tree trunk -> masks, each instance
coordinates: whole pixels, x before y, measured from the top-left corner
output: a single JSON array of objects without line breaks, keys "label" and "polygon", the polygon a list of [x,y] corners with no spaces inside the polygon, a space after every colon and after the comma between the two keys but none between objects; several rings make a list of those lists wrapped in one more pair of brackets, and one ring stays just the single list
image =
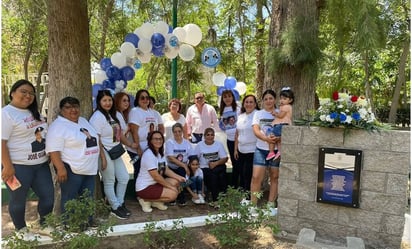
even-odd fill
[{"label": "tree trunk", "polygon": [[[49,46],[49,101],[48,122],[54,121],[58,113],[59,102],[63,97],[72,96],[78,98],[81,104],[81,113],[83,117],[89,117],[92,111],[91,73],[90,60],[90,54],[89,33],[87,13],[87,1],[79,0],[48,0],[48,24]],[[58,213],[60,209],[60,197],[57,192],[55,195],[55,209]],[[99,184],[96,188],[96,194],[98,191]],[[61,189],[56,186],[56,190]]]},{"label": "tree trunk", "polygon": [[[266,69],[265,82],[263,85],[263,91],[267,89],[273,89],[278,94],[283,86],[288,86],[295,92],[295,99],[293,105],[293,119],[308,118],[308,111],[315,109],[315,94],[316,78],[317,72],[312,71],[317,69],[305,70],[305,63],[297,65],[284,64],[273,73],[268,70],[268,64]],[[313,0],[297,0],[293,1],[281,0],[272,0],[272,8],[270,28],[269,39],[269,46],[273,48],[280,48],[283,46],[281,38],[282,33],[286,30],[287,24],[297,18],[305,19],[305,26],[311,27],[313,31],[310,34],[312,41],[317,41],[318,37],[319,1]],[[263,93],[261,91],[258,95]]]},{"label": "tree trunk", "polygon": [[[263,92],[263,87],[265,75],[264,48],[265,46],[263,38],[264,36],[265,19],[263,17],[263,4],[262,0],[257,0],[257,4],[256,6],[257,10],[256,19],[256,39],[257,43],[256,48],[256,70],[255,85],[256,83],[255,89],[257,93],[264,93]],[[259,94],[257,95],[260,96]]]},{"label": "tree trunk", "polygon": [[399,63],[398,75],[394,92],[391,105],[388,122],[394,124],[396,123],[396,119],[397,111],[399,104],[400,92],[402,87],[405,83],[405,70],[407,58],[408,54],[409,54],[410,42],[407,38],[403,43],[403,48]]}]

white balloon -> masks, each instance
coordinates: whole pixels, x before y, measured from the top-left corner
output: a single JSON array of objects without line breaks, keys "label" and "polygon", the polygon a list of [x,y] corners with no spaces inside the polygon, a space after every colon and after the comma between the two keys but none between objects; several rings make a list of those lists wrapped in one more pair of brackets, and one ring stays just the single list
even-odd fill
[{"label": "white balloon", "polygon": [[193,46],[197,46],[200,42],[202,39],[202,33],[200,27],[195,24],[188,24],[183,27],[186,32],[185,40],[183,40],[184,42],[189,44]]},{"label": "white balloon", "polygon": [[111,57],[111,60],[112,64],[118,67],[119,68],[121,68],[127,65],[126,60],[126,56],[123,54],[119,52],[114,53]]},{"label": "white balloon", "polygon": [[224,82],[226,78],[226,75],[224,73],[218,72],[216,73],[214,73],[212,77],[212,82],[213,80],[214,85],[219,86],[224,86]]},{"label": "white balloon", "polygon": [[152,55],[151,57],[151,53],[139,53],[138,56],[137,56],[141,63],[149,63],[151,59]]},{"label": "white balloon", "polygon": [[154,28],[152,24],[150,23],[144,23],[140,28],[139,32],[141,36],[141,37],[138,34],[139,38],[140,38],[150,39],[152,35],[154,32]]},{"label": "white balloon", "polygon": [[190,45],[186,44],[181,44],[179,50],[179,55],[182,60],[187,61],[192,61],[195,56],[195,52],[194,48]]},{"label": "white balloon", "polygon": [[136,28],[134,32],[139,38],[139,40],[142,36],[141,28],[139,27],[137,28]]},{"label": "white balloon", "polygon": [[95,77],[95,82],[97,83],[101,83],[105,80],[108,79],[108,78],[105,71],[101,70],[96,70],[94,75]]},{"label": "white balloon", "polygon": [[175,48],[171,47],[165,47],[164,55],[168,58],[170,59],[174,59],[179,54],[179,50]]},{"label": "white balloon", "polygon": [[145,39],[141,38],[138,43],[138,48],[141,52],[146,53],[147,53],[151,52],[152,48],[152,44],[150,40],[149,39]]},{"label": "white balloon", "polygon": [[156,33],[160,33],[165,36],[166,35],[167,35],[169,30],[169,26],[166,22],[162,21],[158,21],[154,27],[154,32]]},{"label": "white balloon", "polygon": [[177,27],[173,30],[173,34],[177,37],[179,41],[184,41],[186,36],[186,32],[185,29],[184,29],[181,27]]},{"label": "white balloon", "polygon": [[123,54],[127,57],[134,57],[135,55],[136,49],[132,43],[130,42],[125,42],[121,45],[120,50],[122,54]]},{"label": "white balloon", "polygon": [[246,93],[247,87],[245,83],[243,82],[237,82],[237,83],[234,89],[238,91],[240,95],[242,95]]}]

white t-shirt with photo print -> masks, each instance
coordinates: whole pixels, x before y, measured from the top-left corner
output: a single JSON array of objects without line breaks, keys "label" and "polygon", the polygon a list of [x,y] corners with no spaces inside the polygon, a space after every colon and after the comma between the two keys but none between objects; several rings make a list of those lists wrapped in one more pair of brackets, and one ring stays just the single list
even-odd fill
[{"label": "white t-shirt with photo print", "polygon": [[[265,137],[268,129],[272,127],[272,123],[275,118],[274,117],[271,112],[269,112],[265,110],[258,110],[260,111],[256,111],[253,117],[252,126],[257,125],[259,125],[260,131]],[[269,150],[269,146],[267,142],[257,138],[256,147],[263,150]]]},{"label": "white t-shirt with photo print", "polygon": [[110,123],[109,123],[104,115],[104,114],[97,110],[97,111],[94,112],[89,121],[91,125],[95,128],[96,132],[99,134],[103,145],[106,150],[109,150],[120,143],[121,128],[119,123],[116,123],[111,117],[110,119]]},{"label": "white t-shirt with photo print", "polygon": [[136,180],[135,189],[136,191],[140,191],[145,189],[146,188],[151,185],[154,185],[156,182],[151,175],[149,171],[153,170],[164,171],[164,167],[167,167],[165,157],[162,157],[159,153],[157,157],[150,149],[148,149],[142,154],[141,167],[139,173]]},{"label": "white t-shirt with photo print", "polygon": [[195,149],[195,153],[199,158],[200,169],[201,168],[208,168],[209,166],[209,162],[211,162],[219,160],[228,156],[224,147],[223,144],[218,141],[215,140],[213,144],[209,145],[205,144],[204,140],[197,144],[196,148]]}]

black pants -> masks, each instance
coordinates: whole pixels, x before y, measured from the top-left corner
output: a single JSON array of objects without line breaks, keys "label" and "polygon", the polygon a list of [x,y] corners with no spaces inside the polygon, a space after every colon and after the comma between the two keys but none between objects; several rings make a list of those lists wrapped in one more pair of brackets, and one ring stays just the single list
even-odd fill
[{"label": "black pants", "polygon": [[241,173],[241,171],[239,167],[239,162],[234,157],[234,141],[227,140],[227,146],[229,151],[230,157],[232,164],[232,175],[231,186],[236,189],[237,188],[240,186],[242,186],[242,183],[241,182],[239,186],[239,180],[243,178],[240,177]]},{"label": "black pants", "polygon": [[[170,168],[172,171],[181,176],[184,177],[186,176],[186,172],[184,168],[180,167],[179,167],[175,169]],[[184,189],[178,194],[177,199],[178,203],[180,204],[185,202],[186,201],[185,198],[185,189]]]},{"label": "black pants", "polygon": [[212,169],[208,168],[202,168],[202,172],[203,170],[205,184],[207,188],[212,194],[212,199],[213,201],[217,201],[219,193],[223,193],[226,192],[227,188],[227,184],[226,165],[224,164],[222,165],[216,166],[216,167]]},{"label": "black pants", "polygon": [[244,153],[238,152],[239,157],[238,162],[239,169],[240,173],[240,187],[247,191],[250,191],[251,180],[253,171],[253,159],[254,153]]}]

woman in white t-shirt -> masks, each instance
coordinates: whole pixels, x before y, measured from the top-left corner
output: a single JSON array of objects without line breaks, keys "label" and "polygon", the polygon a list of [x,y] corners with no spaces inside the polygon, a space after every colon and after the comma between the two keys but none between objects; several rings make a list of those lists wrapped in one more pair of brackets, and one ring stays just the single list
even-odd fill
[{"label": "woman in white t-shirt", "polygon": [[253,169],[253,158],[256,147],[256,143],[257,139],[253,132],[252,123],[253,117],[255,112],[259,109],[255,95],[248,95],[244,97],[242,102],[241,113],[238,118],[235,137],[234,152],[234,157],[237,159],[240,173],[240,187],[246,191],[250,191],[250,187]]},{"label": "woman in white t-shirt", "polygon": [[95,180],[98,170],[98,159],[100,155],[104,162],[106,158],[100,153],[99,144],[99,137],[93,126],[84,118],[80,116],[80,103],[78,99],[73,97],[65,97],[59,102],[60,114],[50,125],[46,138],[46,150],[50,155],[51,160],[54,166],[57,170],[57,180],[60,184],[61,190],[61,212],[65,213],[65,205],[67,201],[76,199],[87,191],[90,198],[94,198]]},{"label": "woman in white t-shirt", "polygon": [[34,85],[26,80],[20,80],[15,82],[10,91],[9,96],[11,102],[2,109],[2,179],[6,184],[10,198],[9,203],[9,212],[16,230],[26,233],[27,229],[25,218],[26,198],[30,188],[34,191],[39,198],[38,205],[38,211],[40,218],[40,224],[43,225],[45,221],[45,216],[52,212],[54,203],[54,187],[48,161],[49,158],[45,151],[45,142],[44,137],[48,127],[45,118],[39,113]]},{"label": "woman in white t-shirt", "polygon": [[[96,97],[96,109],[93,113],[89,121],[98,133],[102,145],[101,149],[106,159],[106,165],[103,165],[103,161],[100,161],[101,163],[100,173],[102,178],[105,195],[111,207],[111,214],[120,219],[127,219],[130,215],[130,211],[125,207],[124,199],[129,179],[129,175],[121,156],[112,160],[108,152],[108,151],[117,146],[122,146],[123,143],[132,147],[137,147],[137,145],[128,141],[124,135],[124,131],[121,126],[121,120],[124,122],[122,115],[116,111],[111,93],[109,90],[100,90]],[[115,188],[115,183],[117,180],[116,189]]]},{"label": "woman in white t-shirt", "polygon": [[239,112],[240,114],[240,109],[236,102],[234,94],[231,90],[226,90],[222,92],[220,104],[219,115],[220,113],[219,125],[220,129],[225,132],[228,141],[226,141],[232,165],[232,186],[237,189],[239,185],[240,172],[238,164],[238,160],[234,156],[235,149],[234,148],[236,128]]},{"label": "woman in white t-shirt", "polygon": [[[193,154],[192,146],[187,140],[183,138],[183,126],[179,123],[175,123],[172,127],[173,137],[166,141],[165,148],[165,154],[167,159],[167,163],[170,169],[180,176],[189,178],[188,177],[190,174],[189,169],[187,164],[189,156]],[[179,206],[185,206],[186,204],[185,195],[185,191],[182,191],[179,195],[177,199]]]},{"label": "woman in white t-shirt", "polygon": [[224,148],[223,144],[215,140],[215,131],[211,128],[206,128],[204,134],[204,139],[199,143],[197,145],[195,149],[195,155],[197,155],[199,159],[200,167],[202,170],[204,175],[204,179],[207,189],[211,192],[212,196],[212,201],[208,204],[213,207],[217,207],[216,202],[218,198],[219,193],[224,193],[227,189],[226,163],[228,159],[228,156]]},{"label": "woman in white t-shirt", "polygon": [[141,159],[143,152],[148,146],[148,142],[147,138],[149,133],[157,130],[164,133],[164,128],[162,119],[159,113],[153,109],[149,108],[150,100],[150,96],[148,91],[144,89],[140,89],[136,94],[134,104],[135,107],[129,112],[128,120],[128,124],[130,128],[131,136],[127,138],[130,140],[128,141],[137,144],[137,148],[134,148],[127,146],[127,151],[132,161],[134,169],[134,179],[136,179],[140,169]]},{"label": "woman in white t-shirt", "polygon": [[183,114],[180,113],[182,108],[181,103],[178,99],[175,98],[170,100],[168,106],[170,111],[162,115],[162,118],[165,130],[165,140],[167,141],[171,138],[173,138],[172,126],[177,123],[181,124],[183,128],[183,136],[186,140],[187,138],[187,129],[186,120]]},{"label": "woman in white t-shirt", "polygon": [[276,93],[272,90],[267,90],[262,94],[263,104],[263,109],[255,112],[252,123],[254,135],[257,137],[256,148],[253,161],[253,174],[251,184],[251,200],[253,203],[257,203],[257,195],[260,191],[262,182],[267,168],[269,168],[270,189],[268,199],[268,206],[273,208],[278,191],[278,181],[280,160],[266,160],[266,158],[269,153],[269,147],[268,143],[273,143],[280,142],[279,137],[271,137],[266,135],[267,129],[271,128],[272,121],[275,119],[272,113],[275,109],[276,99]]},{"label": "woman in white t-shirt", "polygon": [[186,181],[185,177],[179,176],[167,167],[166,163],[166,159],[164,155],[164,140],[163,133],[159,131],[154,131],[148,134],[148,149],[143,153],[141,161],[141,168],[137,178],[135,187],[138,200],[144,212],[151,212],[153,206],[161,210],[166,210],[167,206],[163,203],[174,201],[179,193],[179,184]]}]

